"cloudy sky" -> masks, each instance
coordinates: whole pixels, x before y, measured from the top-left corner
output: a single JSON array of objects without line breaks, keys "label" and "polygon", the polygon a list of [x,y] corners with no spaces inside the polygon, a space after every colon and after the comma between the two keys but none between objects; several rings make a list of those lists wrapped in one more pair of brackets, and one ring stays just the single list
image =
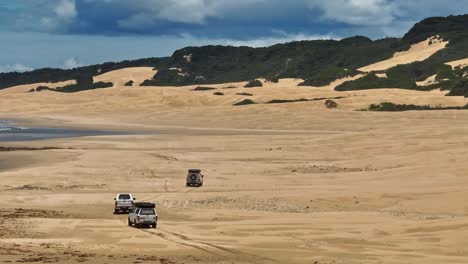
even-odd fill
[{"label": "cloudy sky", "polygon": [[400,37],[415,23],[426,17],[454,15],[468,13],[468,0],[255,0],[0,0],[0,28],[2,39],[0,43],[0,71],[23,71],[36,68],[47,67],[72,68],[82,65],[136,58],[168,56],[175,50],[187,46],[197,46],[210,44],[264,46],[282,42],[306,39],[342,38],[354,35],[365,35],[374,39],[390,36]]}]

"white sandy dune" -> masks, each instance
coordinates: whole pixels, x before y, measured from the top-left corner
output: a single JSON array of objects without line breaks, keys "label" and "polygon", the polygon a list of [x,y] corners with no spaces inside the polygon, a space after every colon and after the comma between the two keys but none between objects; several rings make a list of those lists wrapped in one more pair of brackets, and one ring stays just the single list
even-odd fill
[{"label": "white sandy dune", "polygon": [[94,82],[113,82],[115,86],[124,86],[128,81],[133,81],[135,86],[139,86],[144,80],[152,79],[152,77],[156,74],[156,70],[151,67],[129,67],[131,68],[126,68],[105,73],[94,77]]},{"label": "white sandy dune", "polygon": [[464,59],[459,60],[446,63],[446,64],[451,66],[453,68],[460,67],[464,67],[468,66],[468,58]]},{"label": "white sandy dune", "polygon": [[426,86],[437,83],[436,76],[437,78],[437,75],[433,75],[424,80],[419,82],[417,82],[415,83],[419,86]]},{"label": "white sandy dune", "polygon": [[449,43],[442,40],[437,37],[431,37],[424,41],[413,45],[411,47],[408,51],[404,51],[395,53],[393,57],[390,59],[360,68],[359,70],[364,72],[379,71],[387,70],[388,69],[401,64],[407,64],[412,63],[418,61],[422,61],[428,58],[437,52],[445,48]]}]

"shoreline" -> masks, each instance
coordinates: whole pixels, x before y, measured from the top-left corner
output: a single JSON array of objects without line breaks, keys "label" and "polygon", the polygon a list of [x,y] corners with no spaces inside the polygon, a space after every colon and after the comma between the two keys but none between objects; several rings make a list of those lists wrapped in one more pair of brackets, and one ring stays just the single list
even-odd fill
[{"label": "shoreline", "polygon": [[93,136],[102,136],[125,135],[135,134],[135,132],[123,131],[113,131],[106,129],[95,129],[73,128],[63,126],[59,127],[39,125],[38,122],[30,120],[27,122],[17,122],[12,119],[0,119],[0,142],[22,142],[27,141],[48,140],[69,138],[73,138]]}]

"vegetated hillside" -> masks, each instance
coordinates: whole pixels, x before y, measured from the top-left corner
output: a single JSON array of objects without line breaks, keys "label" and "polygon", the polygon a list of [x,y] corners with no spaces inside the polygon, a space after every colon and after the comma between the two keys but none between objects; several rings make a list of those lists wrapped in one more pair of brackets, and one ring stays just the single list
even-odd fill
[{"label": "vegetated hillside", "polygon": [[[468,88],[465,84],[467,79],[468,67],[453,69],[445,63],[462,59],[468,58],[468,15],[456,16],[428,18],[415,25],[402,39],[402,48],[407,48],[412,44],[420,42],[432,36],[438,36],[449,43],[447,47],[439,51],[425,61],[396,66],[386,71],[388,77],[384,80],[377,80],[375,76],[362,78],[357,80],[344,83],[335,89],[340,91],[365,89],[388,88],[398,88],[427,90],[440,88],[451,91],[448,95],[468,95]],[[422,81],[432,75],[437,75],[436,79],[439,83],[433,85],[420,87],[416,85],[416,81]],[[456,86],[457,91],[452,91]]]},{"label": "vegetated hillside", "polygon": [[152,80],[145,81],[144,85],[170,85],[207,84],[244,81],[259,78],[264,78],[273,80],[279,78],[294,78],[313,79],[317,82],[326,84],[338,78],[356,74],[352,70],[375,62],[389,58],[399,49],[400,39],[391,38],[373,41],[365,37],[357,36],[339,41],[329,40],[302,41],[276,45],[265,48],[260,48],[221,46],[189,47],[177,51],[169,58],[166,68],[159,68],[157,73]]},{"label": "vegetated hillside", "polygon": [[46,68],[22,73],[13,72],[9,73],[0,73],[0,89],[6,88],[19,85],[46,82],[60,82],[70,80],[76,80],[82,78],[91,77],[111,71],[131,67],[157,67],[163,63],[167,58],[146,58],[148,59],[143,59],[128,61],[124,61],[116,63],[112,62],[76,68],[67,70]]},{"label": "vegetated hillside", "polygon": [[[424,61],[396,66],[385,71],[388,78],[380,78],[374,73],[354,81],[346,82],[336,88],[341,91],[362,89],[389,88],[398,88],[428,90],[442,87],[451,91],[457,89],[448,95],[468,94],[465,83],[468,69],[453,69],[443,63],[468,58],[468,15],[429,18],[417,23],[402,39],[390,38],[373,41],[367,37],[357,36],[338,41],[331,40],[299,41],[262,48],[219,46],[189,47],[177,51],[169,58],[153,58],[88,66],[70,70],[44,69],[23,73],[0,73],[0,89],[23,84],[43,82],[56,82],[82,78],[88,76],[93,76],[114,70],[130,67],[155,67],[159,70],[152,79],[144,81],[142,85],[150,86],[159,85],[170,85],[207,84],[244,81],[262,78],[273,81],[283,78],[301,78],[306,80],[302,85],[323,86],[339,78],[361,74],[357,69],[392,57],[395,52],[408,50],[412,44],[418,43],[436,35],[449,42],[448,46]],[[437,75],[438,84],[419,87],[415,83],[433,75]]]}]

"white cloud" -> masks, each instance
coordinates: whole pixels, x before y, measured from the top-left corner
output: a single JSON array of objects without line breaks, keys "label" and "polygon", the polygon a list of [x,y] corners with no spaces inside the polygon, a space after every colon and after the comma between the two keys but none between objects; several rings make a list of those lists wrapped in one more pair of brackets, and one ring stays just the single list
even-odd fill
[{"label": "white cloud", "polygon": [[52,16],[42,17],[39,22],[40,22],[40,28],[45,31],[54,31],[66,28],[67,24],[68,25],[77,17],[78,13],[75,0],[60,0],[57,4],[53,9],[54,13]]},{"label": "white cloud", "polygon": [[24,72],[33,70],[33,69],[22,64],[14,64],[12,65],[8,65],[0,66],[0,73],[9,72]]},{"label": "white cloud", "polygon": [[172,0],[162,0],[158,2],[162,3],[161,4],[159,9],[157,12],[157,16],[160,18],[165,19],[176,22],[191,23],[202,24],[207,17],[214,16],[217,14],[216,5],[216,1],[196,0],[186,0],[182,1]]},{"label": "white cloud", "polygon": [[335,0],[331,1],[314,0],[310,1],[310,8],[317,8],[322,11],[322,18],[334,21],[341,22],[353,25],[377,26],[382,25],[388,25],[392,23],[400,12],[398,6],[395,2],[387,0]]},{"label": "white cloud", "polygon": [[75,0],[61,0],[54,10],[55,13],[58,18],[67,19],[71,19],[77,16],[78,13],[77,13]]},{"label": "white cloud", "polygon": [[[239,0],[235,1],[229,0],[146,0],[136,0],[132,1],[122,0],[112,0],[112,4],[121,6],[135,12],[136,13],[124,19],[118,21],[119,25],[127,29],[131,27],[136,29],[140,26],[146,26],[150,23],[154,23],[158,20],[163,20],[191,24],[204,24],[207,18],[214,17],[223,17],[229,14],[234,8],[237,9],[259,3],[268,3],[268,0]],[[97,0],[87,0],[90,1],[99,1]]]},{"label": "white cloud", "polygon": [[339,39],[339,37],[332,35],[318,35],[296,34],[287,34],[285,33],[281,35],[276,37],[267,37],[249,40],[230,40],[228,39],[224,40],[220,40],[214,41],[225,45],[238,46],[261,47],[266,47],[277,44],[281,43],[285,43],[294,41],[311,40],[337,39]]},{"label": "white cloud", "polygon": [[65,61],[62,68],[67,69],[71,69],[76,68],[81,66],[81,65],[76,58],[72,57],[66,60]]}]

